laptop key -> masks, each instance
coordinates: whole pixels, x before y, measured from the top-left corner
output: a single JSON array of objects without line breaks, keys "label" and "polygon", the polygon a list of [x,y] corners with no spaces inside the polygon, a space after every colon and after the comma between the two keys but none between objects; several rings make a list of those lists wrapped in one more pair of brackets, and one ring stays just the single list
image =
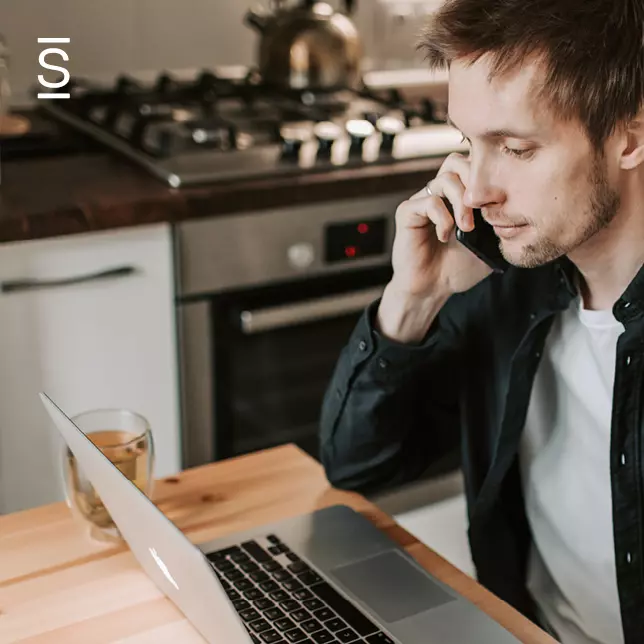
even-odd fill
[{"label": "laptop key", "polygon": [[291,599],[288,600],[280,602],[280,606],[283,610],[287,612],[291,612],[296,610],[300,608],[300,604],[297,602]]},{"label": "laptop key", "polygon": [[253,621],[260,618],[261,616],[259,612],[252,608],[239,611],[239,615],[243,620],[248,622]]},{"label": "laptop key", "polygon": [[300,642],[307,639],[307,635],[301,630],[296,628],[290,631],[285,631],[284,635],[289,642]]},{"label": "laptop key", "polygon": [[238,552],[240,553],[234,553],[229,556],[229,557],[233,562],[237,563],[241,563],[248,562],[251,560],[247,553],[242,552]]},{"label": "laptop key", "polygon": [[319,599],[313,598],[314,599],[307,600],[303,602],[304,605],[307,609],[312,610],[316,610],[324,607],[324,605]]},{"label": "laptop key", "polygon": [[269,552],[274,555],[278,555],[281,554],[282,550],[281,551],[281,546],[277,545],[273,545],[268,548],[268,552]]},{"label": "laptop key", "polygon": [[311,634],[311,639],[318,644],[325,644],[329,642],[337,642],[332,634],[329,631],[323,630]]},{"label": "laptop key", "polygon": [[250,572],[249,577],[257,583],[268,581],[270,578],[266,572],[261,570]]},{"label": "laptop key", "polygon": [[276,591],[281,591],[279,584],[273,580],[269,580],[263,582],[259,584],[262,590],[267,593],[272,593]]},{"label": "laptop key", "polygon": [[235,590],[231,588],[225,591],[230,600],[233,601],[240,599],[241,597],[238,591]]},{"label": "laptop key", "polygon": [[245,598],[251,601],[255,601],[264,598],[262,593],[258,588],[253,588],[249,590],[243,592]]},{"label": "laptop key", "polygon": [[270,598],[277,602],[285,601],[289,599],[290,599],[290,595],[285,591],[280,589],[273,592],[269,593]]},{"label": "laptop key", "polygon": [[212,552],[207,554],[207,557],[213,561],[224,558],[227,556],[241,552],[240,546],[233,546],[231,547]]},{"label": "laptop key", "polygon": [[309,619],[300,623],[300,628],[301,628],[308,633],[312,633],[322,629],[322,625],[315,619]]},{"label": "laptop key", "polygon": [[266,539],[272,543],[272,544],[276,545],[281,543],[281,540],[275,535],[273,534],[269,534],[271,535],[267,535]]},{"label": "laptop key", "polygon": [[303,573],[298,576],[298,580],[305,585],[310,586],[319,582],[323,581],[321,577],[312,571],[307,572]]},{"label": "laptop key", "polygon": [[335,617],[332,611],[325,607],[318,610],[313,613],[315,617],[321,621],[326,621],[331,619]]},{"label": "laptop key", "polygon": [[285,617],[285,614],[278,608],[274,607],[269,609],[264,612],[264,617],[272,622]]},{"label": "laptop key", "polygon": [[304,562],[300,561],[289,564],[286,568],[294,574],[298,574],[309,571],[310,569]]},{"label": "laptop key", "polygon": [[250,580],[244,578],[244,579],[239,580],[234,582],[234,586],[240,591],[246,591],[251,589],[255,586],[253,584]]},{"label": "laptop key", "polygon": [[274,644],[280,642],[284,642],[280,633],[271,628],[271,630],[260,633],[260,637],[262,641],[268,644]]},{"label": "laptop key", "polygon": [[304,588],[301,583],[293,579],[289,579],[282,583],[283,587],[292,592],[300,591]]},{"label": "laptop key", "polygon": [[218,572],[225,573],[236,569],[234,563],[226,559],[222,559],[214,562],[214,566]]},{"label": "laptop key", "polygon": [[345,622],[338,618],[335,618],[324,622],[326,628],[333,632],[339,631],[348,628]]},{"label": "laptop key", "polygon": [[283,569],[283,568],[280,563],[276,561],[271,559],[270,561],[264,562],[261,564],[262,568],[268,572],[272,572]]},{"label": "laptop key", "polygon": [[297,590],[293,592],[293,595],[295,599],[302,601],[307,600],[313,598],[313,596],[309,590],[305,589],[301,590]]},{"label": "laptop key", "polygon": [[358,636],[356,632],[351,629],[344,629],[346,630],[339,631],[335,633],[335,637],[342,643],[349,643],[358,640]]},{"label": "laptop key", "polygon": [[256,562],[252,561],[241,562],[243,563],[238,564],[239,569],[248,574],[249,573],[254,572],[260,570],[259,566]]},{"label": "laptop key", "polygon": [[261,618],[248,624],[253,631],[257,633],[260,633],[264,631],[272,628],[272,625],[265,619]]},{"label": "laptop key", "polygon": [[242,544],[242,548],[256,561],[260,563],[272,561],[270,555],[254,541],[247,541]]},{"label": "laptop key", "polygon": [[293,578],[292,576],[288,571],[284,570],[278,570],[280,571],[276,571],[273,573],[273,577],[276,581],[283,582],[294,579]]},{"label": "laptop key", "polygon": [[266,611],[275,608],[275,604],[269,599],[263,597],[254,602],[255,607],[259,610]]},{"label": "laptop key", "polygon": [[378,632],[366,638],[366,642],[369,644],[394,644],[394,641],[390,638],[383,632]]},{"label": "laptop key", "polygon": [[238,599],[240,600],[235,600],[233,603],[234,608],[239,612],[246,609],[251,608],[251,606],[249,602],[243,599]]},{"label": "laptop key", "polygon": [[236,569],[226,572],[225,575],[226,579],[232,582],[234,582],[244,578],[244,576],[242,572]]},{"label": "laptop key", "polygon": [[298,609],[298,610],[291,612],[289,616],[296,621],[301,622],[307,620],[311,618],[311,614],[307,611],[303,609]]},{"label": "laptop key", "polygon": [[289,553],[285,553],[288,558],[293,562],[297,562],[301,560],[299,558],[295,553],[291,552],[287,552]]},{"label": "laptop key", "polygon": [[274,622],[274,626],[281,631],[285,631],[290,630],[296,628],[296,624],[290,619],[285,617],[286,618],[279,619]]},{"label": "laptop key", "polygon": [[[322,600],[342,618],[352,628],[362,637],[375,633],[380,630],[365,615],[346,599],[325,582],[311,587],[310,590]],[[304,602],[305,606],[308,603]]]}]

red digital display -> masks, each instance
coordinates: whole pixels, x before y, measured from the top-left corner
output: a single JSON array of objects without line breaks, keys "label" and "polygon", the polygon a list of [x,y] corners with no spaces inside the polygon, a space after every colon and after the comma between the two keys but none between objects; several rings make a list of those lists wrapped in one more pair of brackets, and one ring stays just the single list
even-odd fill
[{"label": "red digital display", "polygon": [[361,234],[365,234],[369,232],[369,225],[365,223],[360,223],[357,228],[358,232]]},{"label": "red digital display", "polygon": [[356,257],[357,249],[355,246],[348,246],[346,247],[345,248],[345,255],[350,258]]}]

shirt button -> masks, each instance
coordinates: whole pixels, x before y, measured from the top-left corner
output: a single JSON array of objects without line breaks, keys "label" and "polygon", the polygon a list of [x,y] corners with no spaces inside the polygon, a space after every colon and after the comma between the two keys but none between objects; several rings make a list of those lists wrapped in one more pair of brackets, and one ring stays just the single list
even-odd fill
[{"label": "shirt button", "polygon": [[621,455],[621,459],[620,461],[622,466],[625,466],[626,464],[626,457],[625,453],[622,453]]},{"label": "shirt button", "polygon": [[381,369],[385,370],[388,366],[388,362],[384,359],[383,360],[382,358],[378,360],[378,365]]},{"label": "shirt button", "polygon": [[530,315],[530,319],[532,320],[536,319],[536,313],[531,313]]},{"label": "shirt button", "polygon": [[626,364],[627,366],[630,365],[631,361],[631,356],[629,356],[631,355],[627,356],[626,360]]},{"label": "shirt button", "polygon": [[630,302],[626,301],[625,300],[622,304],[622,308],[625,309],[629,308],[631,304]]},{"label": "shirt button", "polygon": [[363,340],[361,340],[358,345],[359,350],[363,352],[367,349],[367,343]]},{"label": "shirt button", "polygon": [[628,552],[626,556],[626,560],[628,564],[631,564],[632,562],[632,556],[630,552]]}]

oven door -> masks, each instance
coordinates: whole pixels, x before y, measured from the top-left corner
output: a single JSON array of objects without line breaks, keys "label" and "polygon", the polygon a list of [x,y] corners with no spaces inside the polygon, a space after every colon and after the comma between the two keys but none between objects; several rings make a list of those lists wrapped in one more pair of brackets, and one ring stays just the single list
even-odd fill
[{"label": "oven door", "polygon": [[339,356],[365,308],[380,297],[390,276],[390,269],[380,268],[357,274],[344,275],[297,283],[286,283],[268,288],[230,293],[183,306],[183,333],[188,341],[183,344],[188,353],[184,371],[184,408],[192,412],[184,421],[184,458],[189,466],[226,458],[286,443],[294,443],[317,459],[319,418],[323,397]]}]

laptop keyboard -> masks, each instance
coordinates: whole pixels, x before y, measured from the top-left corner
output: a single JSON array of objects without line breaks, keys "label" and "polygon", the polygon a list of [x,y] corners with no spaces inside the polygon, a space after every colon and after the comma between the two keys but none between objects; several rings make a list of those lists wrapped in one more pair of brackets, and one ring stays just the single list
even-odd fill
[{"label": "laptop keyboard", "polygon": [[383,632],[361,611],[340,594],[274,535],[269,536],[207,554],[210,561],[235,609],[243,621],[255,644],[327,643],[376,644],[394,644],[393,640]]}]

